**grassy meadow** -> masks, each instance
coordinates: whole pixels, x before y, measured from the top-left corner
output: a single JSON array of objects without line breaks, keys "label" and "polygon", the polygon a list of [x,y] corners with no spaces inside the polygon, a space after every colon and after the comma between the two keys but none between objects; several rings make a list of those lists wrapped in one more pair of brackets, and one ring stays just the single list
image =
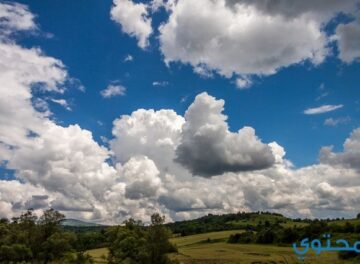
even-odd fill
[{"label": "grassy meadow", "polygon": [[[171,253],[171,258],[179,260],[183,264],[201,264],[205,263],[214,264],[231,264],[235,263],[244,264],[292,264],[299,263],[314,264],[316,263],[321,264],[330,263],[334,264],[341,263],[356,263],[347,261],[339,260],[336,253],[323,253],[319,256],[311,255],[304,261],[298,261],[291,247],[282,247],[271,245],[241,244],[230,244],[226,242],[230,234],[238,233],[240,230],[227,230],[229,231],[212,232],[201,234],[191,235],[183,237],[178,236],[171,239],[171,242],[176,245],[178,249],[178,253]],[[107,255],[107,248],[105,248],[86,251],[94,258],[95,263],[105,263],[103,256]]]},{"label": "grassy meadow", "polygon": [[[178,260],[181,264],[203,264],[201,263],[218,264],[236,263],[245,264],[293,264],[297,263],[314,264],[324,264],[330,263],[335,264],[342,263],[349,264],[357,263],[356,260],[347,260],[339,259],[338,252],[322,252],[319,256],[310,250],[306,256],[304,261],[299,260],[290,245],[284,246],[280,246],[275,243],[270,244],[240,243],[227,243],[230,235],[246,232],[247,229],[252,228],[256,234],[258,229],[253,228],[266,225],[273,227],[278,225],[284,228],[299,228],[310,227],[312,222],[296,220],[287,218],[281,215],[273,214],[266,214],[250,213],[240,217],[232,215],[214,216],[208,216],[197,219],[172,223],[168,226],[175,232],[169,242],[177,246],[178,252],[169,254],[170,258]],[[333,220],[328,222],[328,226],[333,228],[337,226],[343,228],[350,224],[355,226],[360,224],[360,219],[344,219],[342,220]],[[86,252],[95,258],[96,263],[106,263],[104,256],[108,253],[106,248],[91,250]],[[355,231],[349,233],[334,233],[333,240],[342,238],[346,238],[352,241],[358,239]],[[203,230],[210,230],[198,234],[180,235],[186,233],[184,230],[196,231]],[[211,231],[215,228],[223,227],[227,228],[232,227],[233,229],[218,231]]]}]

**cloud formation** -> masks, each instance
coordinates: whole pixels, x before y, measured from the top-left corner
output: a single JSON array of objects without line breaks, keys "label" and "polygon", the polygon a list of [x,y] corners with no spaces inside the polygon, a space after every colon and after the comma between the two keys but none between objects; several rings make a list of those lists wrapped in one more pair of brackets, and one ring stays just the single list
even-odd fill
[{"label": "cloud formation", "polygon": [[176,161],[188,168],[193,174],[208,177],[222,174],[226,172],[235,172],[264,169],[270,167],[275,161],[271,148],[267,145],[262,143],[257,137],[253,128],[249,127],[245,127],[241,129],[236,133],[230,132],[226,121],[227,117],[222,114],[224,107],[224,100],[217,100],[206,93],[203,93],[198,95],[185,113],[185,125],[183,126],[181,142],[176,151]]},{"label": "cloud formation", "polygon": [[340,24],[336,29],[336,39],[338,43],[339,51],[339,58],[343,61],[347,63],[351,63],[352,62],[360,59],[360,25],[359,18],[355,21],[351,22],[347,24]]},{"label": "cloud formation", "polygon": [[208,0],[201,0],[195,1],[187,0],[169,1],[155,0],[150,3],[135,3],[129,0],[115,0],[111,13],[111,18],[121,24],[124,32],[138,38],[138,44],[142,49],[148,45],[148,37],[154,31],[151,26],[151,15],[162,7],[169,15],[167,20],[162,22],[158,28],[160,45],[160,50],[163,55],[165,63],[179,62],[190,65],[196,73],[203,77],[211,77],[215,72],[228,78],[236,77],[236,85],[240,88],[247,88],[251,86],[250,75],[264,76],[274,74],[283,68],[296,64],[307,62],[317,66],[334,53],[330,44],[335,38],[339,49],[339,57],[343,62],[351,63],[359,58],[359,21],[338,25],[334,37],[324,29],[326,25],[341,13],[350,16],[358,16],[357,9],[358,0],[341,1],[333,0],[296,1],[274,0],[220,0],[216,1]]},{"label": "cloud formation", "polygon": [[360,170],[360,129],[358,128],[353,131],[348,139],[347,138],[344,144],[344,151],[341,153],[336,153],[332,152],[332,147],[323,147],[321,150],[320,161],[323,163],[335,165],[340,165],[344,167],[354,168],[355,169]]},{"label": "cloud formation", "polygon": [[151,19],[148,15],[147,5],[140,3],[135,3],[130,0],[114,0],[113,3],[110,14],[111,14],[111,19],[120,24],[123,32],[137,38],[138,42],[138,46],[144,49],[149,45],[148,37],[152,34]]},{"label": "cloud formation", "polygon": [[[13,170],[15,179],[9,180],[0,180],[0,217],[12,217],[29,207],[39,209],[51,207],[60,210],[69,217],[96,221],[104,223],[118,223],[131,216],[146,221],[153,212],[165,214],[168,220],[188,219],[210,213],[224,213],[254,210],[272,210],[291,216],[313,217],[352,216],[357,213],[360,200],[359,157],[360,130],[356,128],[345,142],[343,152],[336,152],[325,146],[320,153],[320,163],[296,169],[286,157],[286,150],[276,142],[265,144],[256,136],[254,128],[245,127],[236,132],[230,132],[223,110],[224,101],[203,93],[198,95],[183,116],[170,109],[139,109],[127,115],[123,115],[114,120],[112,134],[108,147],[102,146],[94,140],[91,132],[77,125],[61,126],[49,118],[50,106],[36,95],[43,93],[54,95],[66,93],[67,71],[61,60],[45,55],[40,48],[26,48],[18,45],[12,35],[22,29],[32,30],[35,26],[34,18],[26,6],[13,4],[5,8],[1,2],[0,10],[11,10],[0,14],[0,23],[5,35],[1,35],[0,48],[0,101],[0,163],[2,167]],[[23,26],[7,23],[23,17],[33,17]]]},{"label": "cloud formation", "polygon": [[120,85],[113,84],[109,84],[106,89],[100,91],[101,96],[104,98],[110,98],[116,96],[124,96],[126,93],[126,89],[124,86]]},{"label": "cloud formation", "polygon": [[312,115],[321,114],[329,112],[334,111],[343,107],[343,105],[341,104],[339,105],[323,105],[318,107],[305,109],[303,113],[307,115]]},{"label": "cloud formation", "polygon": [[268,75],[273,74],[283,67],[305,61],[309,61],[316,65],[322,62],[329,53],[327,46],[328,37],[321,27],[339,12],[350,12],[355,7],[356,1],[312,1],[308,3],[299,3],[295,1],[232,1],[222,0],[218,1],[202,0],[194,2],[189,0],[179,0],[170,9],[170,16],[167,22],[160,26],[160,47],[166,62],[179,61],[196,67],[203,64],[222,75],[230,77],[234,74],[239,75]]}]

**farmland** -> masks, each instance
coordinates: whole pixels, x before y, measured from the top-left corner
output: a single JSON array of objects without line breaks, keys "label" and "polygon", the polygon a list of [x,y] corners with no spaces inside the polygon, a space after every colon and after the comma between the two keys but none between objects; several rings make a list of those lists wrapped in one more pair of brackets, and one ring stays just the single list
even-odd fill
[{"label": "farmland", "polygon": [[[296,263],[320,263],[355,263],[338,260],[337,253],[322,253],[319,258],[314,255],[309,255],[308,259],[303,262],[298,261],[291,247],[282,247],[271,245],[239,244],[230,244],[225,242],[231,233],[232,234],[239,232],[238,230],[230,230],[228,231],[212,232],[208,233],[172,238],[171,242],[176,245],[178,249],[178,253],[172,253],[171,258],[179,260],[182,264],[202,264],[206,263],[213,264],[230,264],[234,263],[245,264],[280,264],[285,263],[289,264]],[[88,252],[94,259],[96,263],[107,263],[101,258],[107,254],[107,250],[103,248],[101,249],[89,250]]]}]

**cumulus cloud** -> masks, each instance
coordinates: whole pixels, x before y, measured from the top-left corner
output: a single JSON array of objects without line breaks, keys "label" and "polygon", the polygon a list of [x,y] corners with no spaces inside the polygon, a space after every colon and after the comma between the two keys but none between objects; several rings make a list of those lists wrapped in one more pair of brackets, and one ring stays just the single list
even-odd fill
[{"label": "cumulus cloud", "polygon": [[126,162],[133,156],[144,155],[154,160],[161,170],[164,170],[172,164],[172,160],[174,156],[174,152],[179,143],[181,130],[184,123],[185,122],[183,117],[176,114],[176,112],[172,110],[165,110],[165,109],[157,111],[151,110],[140,109],[135,111],[130,115],[124,115],[114,121],[114,126],[112,132],[114,139],[110,142],[111,148],[114,152],[117,160],[121,162]]},{"label": "cumulus cloud", "polygon": [[309,62],[316,66],[324,61],[326,57],[333,54],[329,43],[336,38],[340,53],[339,58],[348,63],[359,59],[359,22],[355,21],[344,25],[342,24],[337,27],[335,36],[330,36],[325,29],[326,25],[341,13],[351,16],[356,15],[358,0],[341,1],[333,0],[296,1],[276,0],[221,0],[217,1],[207,0],[199,0],[195,2],[190,0],[168,1],[154,0],[147,4],[141,3],[135,3],[129,0],[115,0],[111,12],[111,16],[113,20],[121,24],[124,32],[133,36],[137,37],[139,46],[144,49],[148,44],[148,39],[153,31],[151,27],[151,14],[163,7],[168,14],[168,19],[160,24],[159,29],[160,50],[163,54],[165,63],[178,62],[191,65],[194,72],[203,77],[210,78],[216,72],[228,78],[234,75],[238,77],[236,83],[239,88],[248,88],[251,83],[244,76],[257,75],[261,76],[274,74],[284,67],[305,62]]},{"label": "cumulus cloud", "polygon": [[132,199],[138,199],[146,197],[157,197],[161,189],[161,180],[159,177],[160,173],[156,166],[154,162],[145,156],[137,156],[131,158],[122,168],[123,177],[127,179],[127,184],[125,190],[125,197]]},{"label": "cumulus cloud", "polygon": [[111,19],[120,24],[123,32],[137,38],[138,42],[138,46],[144,49],[149,45],[148,37],[152,34],[151,19],[148,15],[148,11],[147,10],[148,6],[142,3],[135,3],[130,0],[114,0],[113,5],[111,9]]},{"label": "cumulus cloud", "polygon": [[303,113],[307,115],[312,115],[321,114],[329,112],[334,111],[343,107],[343,105],[341,104],[339,105],[323,105],[318,107],[305,109]]},{"label": "cumulus cloud", "polygon": [[336,29],[336,34],[335,36],[338,44],[339,50],[339,58],[346,63],[350,63],[354,61],[359,60],[360,56],[360,23],[358,18],[356,21],[345,24],[340,24]]},{"label": "cumulus cloud", "polygon": [[100,91],[101,96],[104,98],[110,98],[116,96],[124,96],[126,93],[126,88],[124,86],[120,85],[111,84],[109,85],[108,85],[106,89]]},{"label": "cumulus cloud", "polygon": [[349,12],[355,5],[356,1],[332,1],[328,5],[327,1],[312,1],[308,3],[299,3],[295,1],[221,1],[200,0],[195,2],[188,0],[176,1],[170,10],[170,16],[167,22],[160,26],[160,47],[166,62],[179,61],[196,67],[202,64],[228,77],[233,74],[246,75],[252,74],[261,75],[274,74],[281,68],[307,60],[316,65],[322,62],[328,54],[327,46],[328,38],[322,28],[324,23],[328,22],[337,12]]},{"label": "cumulus cloud", "polygon": [[263,169],[270,167],[275,162],[274,157],[270,147],[262,143],[255,134],[254,128],[248,127],[241,128],[237,133],[230,132],[226,121],[227,117],[222,114],[224,107],[224,100],[217,100],[206,93],[202,93],[196,97],[194,103],[190,106],[186,112],[185,117],[186,122],[183,128],[181,142],[176,151],[177,154],[176,161],[188,168],[193,174],[207,177],[222,174],[225,172],[233,172]]},{"label": "cumulus cloud", "polygon": [[[20,47],[11,36],[13,30],[22,30],[20,26],[6,26],[7,21],[18,15],[8,11],[0,23],[6,30],[0,41],[0,97],[0,163],[2,167],[14,170],[15,180],[0,180],[0,217],[12,217],[31,206],[37,210],[52,207],[66,213],[67,217],[85,219],[107,223],[118,223],[131,216],[146,221],[153,212],[162,212],[169,220],[186,219],[201,216],[208,213],[224,213],[254,210],[273,210],[291,216],[325,217],[334,216],[353,216],[358,210],[360,188],[359,169],[359,129],[355,130],[345,142],[343,152],[336,153],[326,147],[321,150],[320,163],[296,169],[286,158],[285,149],[276,142],[265,144],[256,136],[253,128],[245,127],[236,132],[230,132],[223,112],[224,102],[205,93],[199,94],[183,116],[170,109],[153,110],[138,109],[128,115],[119,116],[113,123],[113,137],[109,142],[109,148],[102,146],[94,140],[91,132],[76,125],[62,126],[49,119],[49,107],[44,100],[34,95],[45,91],[52,94],[61,94],[66,92],[64,85],[68,77],[65,67],[60,60],[45,55],[41,49]],[[13,4],[11,8],[3,8],[0,3],[0,11],[15,8],[26,17],[34,17],[25,6]],[[193,173],[206,177],[193,177]]]},{"label": "cumulus cloud", "polygon": [[345,140],[344,147],[344,151],[340,153],[335,153],[332,151],[332,147],[324,147],[321,149],[320,162],[333,165],[339,165],[360,170],[360,129],[358,128],[353,131],[349,138]]}]

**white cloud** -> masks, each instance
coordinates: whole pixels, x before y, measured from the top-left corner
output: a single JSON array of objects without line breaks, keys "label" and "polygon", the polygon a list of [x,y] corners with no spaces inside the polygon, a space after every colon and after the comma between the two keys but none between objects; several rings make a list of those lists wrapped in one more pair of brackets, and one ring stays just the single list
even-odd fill
[{"label": "white cloud", "polygon": [[70,111],[72,110],[68,103],[65,99],[51,99],[51,101],[62,106],[63,107],[67,110]]},{"label": "white cloud", "polygon": [[196,1],[180,0],[175,3],[171,10],[169,20],[160,27],[160,36],[161,50],[167,63],[177,61],[190,64],[194,67],[203,64],[225,76],[229,77],[233,74],[247,75],[251,74],[264,75],[274,74],[281,68],[307,60],[316,65],[322,62],[328,53],[326,46],[328,41],[326,35],[322,30],[323,23],[329,21],[336,11],[348,10],[350,6],[354,5],[354,0],[347,3],[330,5],[335,10],[329,9],[325,3],[323,7],[316,1],[302,5],[287,1],[281,1],[282,10],[273,8],[270,2],[264,6],[260,1],[236,1],[235,5],[228,3],[224,0],[217,1],[203,0]]},{"label": "white cloud", "polygon": [[124,61],[125,62],[129,62],[133,61],[133,56],[129,54],[125,56]]},{"label": "white cloud", "polygon": [[151,19],[148,15],[148,11],[147,10],[148,6],[142,3],[135,3],[130,0],[114,0],[113,5],[111,9],[111,19],[120,24],[123,32],[128,34],[137,38],[138,42],[138,46],[144,49],[149,45],[148,37],[152,34]]},{"label": "white cloud", "polygon": [[335,165],[340,165],[344,167],[348,167],[360,170],[360,128],[353,131],[349,138],[345,140],[344,147],[344,151],[341,153],[336,153],[332,152],[332,147],[323,147],[321,150],[320,161],[323,163]]},{"label": "white cloud", "polygon": [[193,69],[194,73],[198,74],[199,75],[204,78],[212,78],[214,75],[212,70],[204,64],[200,64],[196,65]]},{"label": "white cloud", "polygon": [[122,168],[122,172],[124,176],[127,180],[127,184],[125,190],[125,197],[131,199],[139,199],[147,197],[156,197],[160,194],[162,185],[161,180],[159,176],[160,173],[156,166],[154,162],[148,158],[144,156],[135,156],[130,159]]},{"label": "white cloud", "polygon": [[236,86],[240,89],[245,89],[249,88],[252,84],[252,80],[248,77],[244,76],[246,77],[238,77],[236,80]]},{"label": "white cloud", "polygon": [[3,2],[0,6],[0,10],[1,24],[0,28],[2,32],[0,37],[2,38],[17,31],[26,31],[38,29],[34,22],[34,15],[28,10],[27,6],[17,3],[9,3]]},{"label": "white cloud", "polygon": [[343,107],[343,105],[341,104],[339,105],[325,105],[313,108],[309,108],[305,110],[304,111],[303,113],[307,115],[310,115],[321,114],[329,112],[334,111]]},{"label": "white cloud", "polygon": [[169,82],[165,81],[155,81],[151,84],[154,86],[159,86],[164,87],[169,85]]},{"label": "white cloud", "polygon": [[111,84],[107,86],[107,88],[99,92],[103,98],[108,98],[116,96],[124,96],[126,93],[126,88],[123,86],[121,85]]}]

